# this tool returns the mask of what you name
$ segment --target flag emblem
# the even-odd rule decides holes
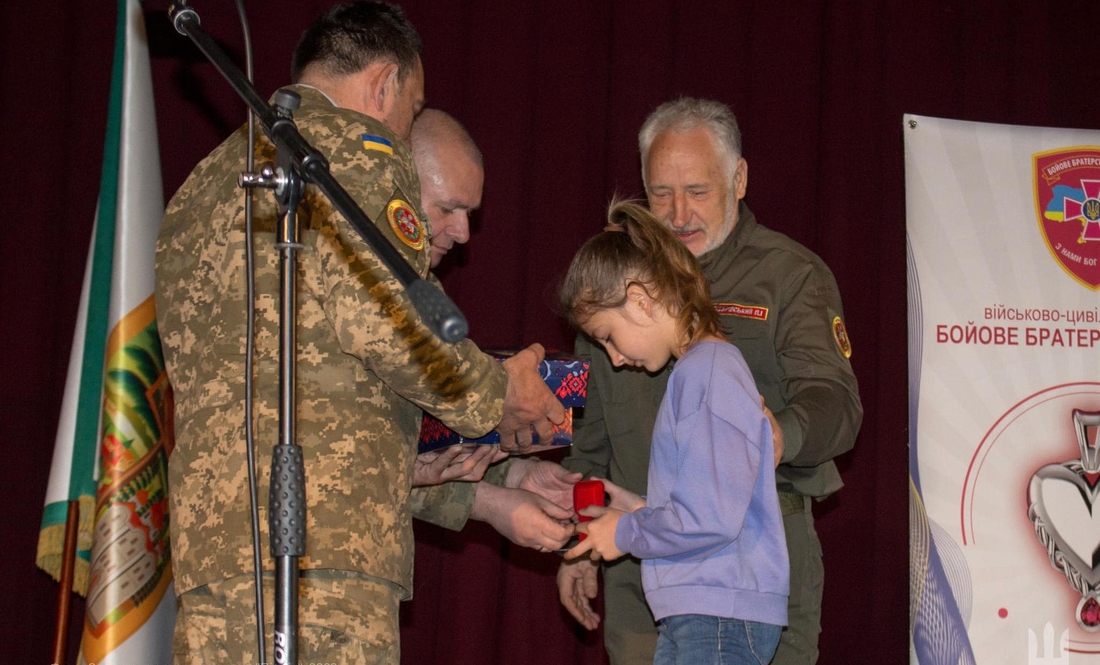
[[[418,251],[424,248],[425,238],[422,226],[415,212],[407,202],[401,199],[393,199],[387,204],[386,213],[389,224],[399,239],[407,245]]]
[[[143,12],[140,0],[118,0],[115,50],[99,196],[50,477],[38,552],[38,564],[56,576],[61,566],[68,515],[79,504],[75,591],[87,595],[79,662],[107,665],[169,662],[176,609],[170,554],[167,503],[167,460],[172,447],[172,393],[167,381],[155,318],[153,260],[157,234],[164,208],[151,74]]]
[[[364,149],[382,152],[392,156],[393,154],[393,145],[391,141],[381,136],[363,133],[361,137]]]
[[[1077,146],[1035,154],[1033,158],[1033,171],[1036,211],[1041,232],[1050,252],[1063,270],[1081,284],[1093,290],[1100,289],[1100,147]]]

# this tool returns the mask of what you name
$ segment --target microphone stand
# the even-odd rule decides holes
[[[281,301],[280,306],[279,441],[273,450],[270,486],[269,525],[271,553],[275,561],[275,613],[274,638],[276,665],[298,664],[298,594],[299,558],[305,555],[306,531],[305,475],[302,450],[296,441],[296,259],[300,245],[297,209],[306,182],[315,185],[356,230],[387,269],[400,281],[423,322],[446,343],[458,342],[468,334],[468,323],[455,305],[443,292],[419,276],[400,253],[391,245],[329,171],[327,160],[301,136],[291,116],[301,102],[298,94],[286,89],[276,92],[274,110],[257,92],[241,71],[200,26],[198,14],[182,0],[178,0],[168,9],[175,29],[192,40],[250,108],[277,149],[276,168],[266,167],[258,174],[242,173],[238,184],[243,187],[260,187],[274,190],[280,209],[277,247],[280,252]]]

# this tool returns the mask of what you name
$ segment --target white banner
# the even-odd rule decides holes
[[[1100,663],[1100,498],[1097,429],[1100,411],[1100,132],[997,125],[908,116],[904,117],[909,291],[912,660],[923,665]]]

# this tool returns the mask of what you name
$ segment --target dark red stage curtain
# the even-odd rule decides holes
[[[747,201],[762,222],[808,245],[833,268],[843,294],[866,417],[855,451],[839,460],[847,488],[815,508],[827,566],[821,664],[907,662],[907,425],[905,261],[902,114],[906,112],[989,122],[1100,128],[1095,26],[1100,24],[1100,3],[946,0],[906,4],[887,0],[546,2],[499,0],[413,0],[403,3],[426,41],[427,101],[464,121],[485,154],[487,184],[472,243],[442,267],[445,286],[470,319],[473,338],[484,345],[542,344],[569,349],[571,337],[549,307],[556,282],[581,241],[600,228],[608,199],[640,193],[635,132],[652,107],[677,95],[707,96],[730,103],[742,122],[750,177]],[[5,661],[31,663],[48,659],[55,585],[33,567],[34,548],[98,184],[114,26],[113,3],[40,0],[0,5],[4,220],[0,266],[0,323],[7,380],[2,383],[0,435],[9,459],[2,469],[6,524],[0,562],[10,589],[0,611]],[[513,547],[480,524],[456,534],[422,525],[418,527],[415,598],[403,612],[404,663],[603,663],[600,634],[585,635],[559,608],[554,581],[555,557]],[[170,197],[192,167],[243,119],[243,107],[208,64],[163,20],[167,0],[148,2],[165,192]],[[286,82],[291,48],[304,25],[330,1],[250,2],[258,86],[265,95]],[[235,54],[243,52],[235,10],[229,1],[195,0],[205,27]]]

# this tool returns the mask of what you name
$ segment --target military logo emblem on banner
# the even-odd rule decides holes
[[[421,224],[413,208],[404,200],[395,198],[387,204],[386,211],[387,220],[398,238],[407,245],[418,251],[424,247],[425,241],[425,235]]]
[[[1039,225],[1048,248],[1061,267],[1078,282],[1093,290],[1100,289],[1100,147],[1079,146],[1039,153],[1033,155],[1035,200]]]

